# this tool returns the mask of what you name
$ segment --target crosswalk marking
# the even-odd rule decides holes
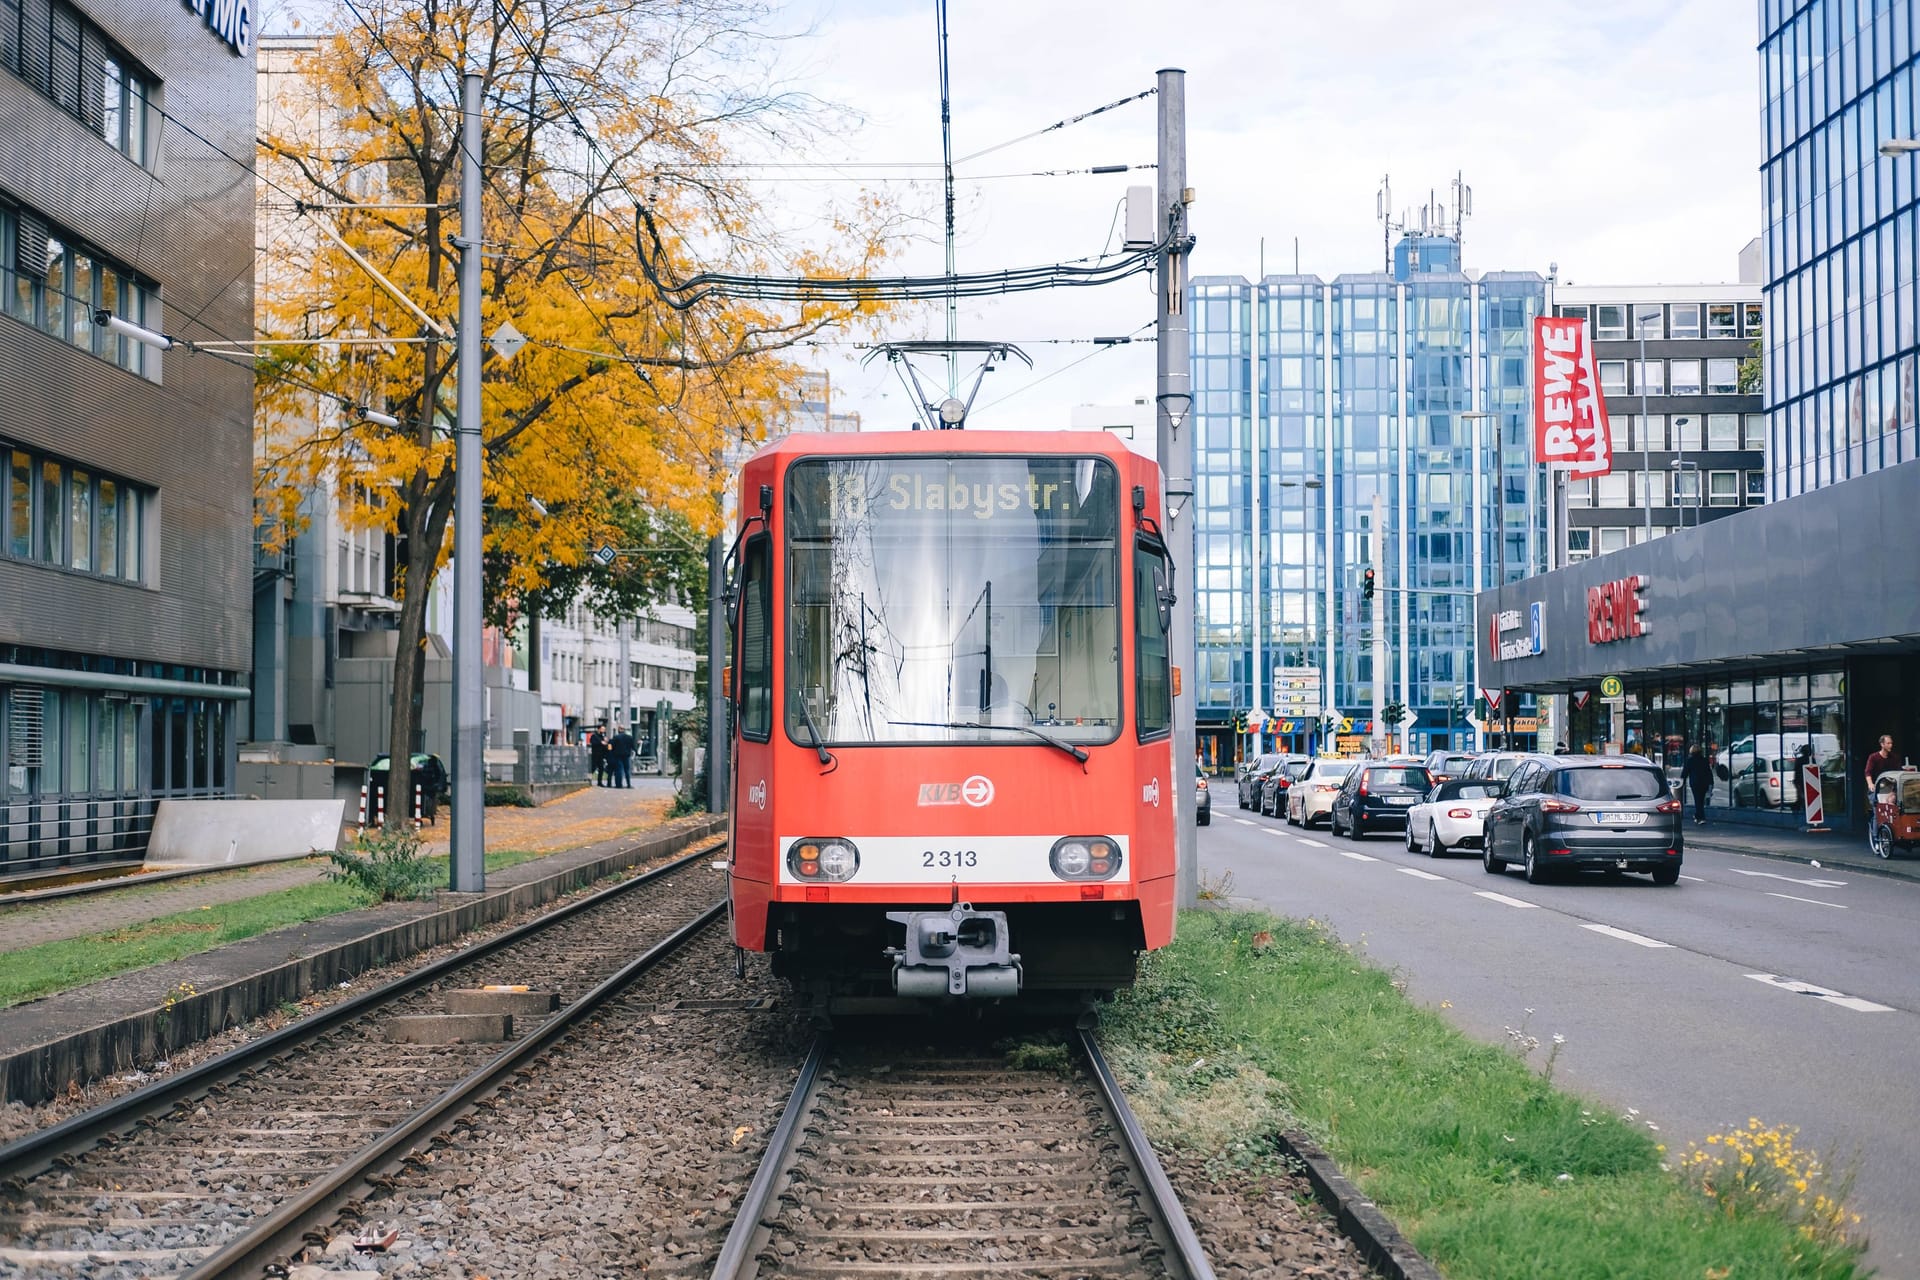
[[[1580,926],[1585,929],[1649,948],[1671,948],[1671,944],[1607,925],[1590,923]]]

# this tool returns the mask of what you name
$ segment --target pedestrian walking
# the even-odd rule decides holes
[[[1691,748],[1683,768],[1683,779],[1692,792],[1694,804],[1694,821],[1698,824],[1705,824],[1705,807],[1714,777],[1712,764],[1701,745],[1695,744]]]
[[[621,728],[611,739],[608,746],[613,781],[611,785],[622,788],[631,788],[631,762],[636,746],[635,740],[625,728]]]
[[[596,726],[591,732],[587,741],[593,775],[597,786],[609,786],[608,776],[610,754],[607,740],[600,727]]]

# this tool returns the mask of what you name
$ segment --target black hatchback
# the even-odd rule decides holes
[[[1482,865],[1488,873],[1503,873],[1510,861],[1521,863],[1529,883],[1538,883],[1573,869],[1648,872],[1659,886],[1678,882],[1683,855],[1680,802],[1671,795],[1663,771],[1643,758],[1623,757],[1531,757],[1516,767],[1487,816]]]
[[[1368,763],[1354,769],[1335,798],[1329,816],[1330,830],[1337,835],[1344,833],[1354,839],[1360,839],[1370,830],[1405,830],[1409,808],[1421,801],[1433,785],[1430,773],[1422,764],[1392,764]]]

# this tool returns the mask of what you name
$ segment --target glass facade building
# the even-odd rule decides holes
[[[1920,305],[1920,209],[1916,209],[1916,155],[1880,155],[1882,143],[1915,136],[1916,15],[1910,0],[1763,0],[1760,6],[1763,106],[1764,274],[1769,322],[1765,345],[1771,499],[1791,496],[1920,457],[1916,426],[1916,307]]]
[[[1403,740],[1415,750],[1468,742],[1475,695],[1473,592],[1544,568],[1547,545],[1545,483],[1528,463],[1526,350],[1530,324],[1546,304],[1547,280],[1534,273],[1456,271],[1457,242],[1421,236],[1396,253],[1396,272],[1344,274],[1330,282],[1304,275],[1196,278],[1192,286],[1192,372],[1196,428],[1197,708],[1203,757],[1216,765],[1232,758],[1232,722],[1241,711],[1274,708],[1276,681],[1288,671],[1319,670],[1327,706],[1349,720],[1325,743],[1311,718],[1281,716],[1262,745],[1301,750],[1350,746],[1367,734],[1378,679],[1381,703],[1403,702],[1418,716]],[[1374,671],[1373,614],[1361,582],[1372,566],[1385,620],[1386,670]],[[1377,497],[1385,528],[1374,528]]]

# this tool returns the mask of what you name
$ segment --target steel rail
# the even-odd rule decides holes
[[[655,966],[724,915],[726,904],[721,900],[600,983],[510,1049],[468,1075],[428,1105],[397,1124],[326,1177],[304,1188],[298,1195],[280,1204],[246,1233],[200,1261],[185,1274],[185,1280],[215,1280],[263,1271],[276,1255],[298,1246],[300,1233],[320,1223],[335,1201],[362,1181],[410,1152],[416,1140],[430,1134],[498,1085],[504,1077],[545,1052],[554,1043]]]
[[[580,913],[683,868],[725,847],[724,839],[684,855],[667,864],[570,903],[367,992],[320,1011],[289,1026],[29,1136],[0,1148],[0,1181],[28,1179],[52,1167],[56,1160],[93,1146],[104,1137],[201,1095],[204,1091],[305,1042],[440,979],[458,969]]]
[[[1090,1031],[1082,1029],[1077,1032],[1081,1048],[1098,1083],[1104,1102],[1120,1130],[1128,1153],[1147,1185],[1144,1189],[1167,1232],[1177,1275],[1185,1280],[1216,1280],[1212,1267],[1178,1197],[1159,1162],[1146,1135],[1132,1111]]]
[[[763,1221],[773,1202],[778,1186],[791,1164],[806,1113],[812,1105],[828,1049],[828,1035],[817,1037],[800,1071],[790,1100],[769,1140],[767,1150],[746,1192],[712,1271],[713,1280],[738,1280],[753,1273],[751,1250],[763,1228]]]

